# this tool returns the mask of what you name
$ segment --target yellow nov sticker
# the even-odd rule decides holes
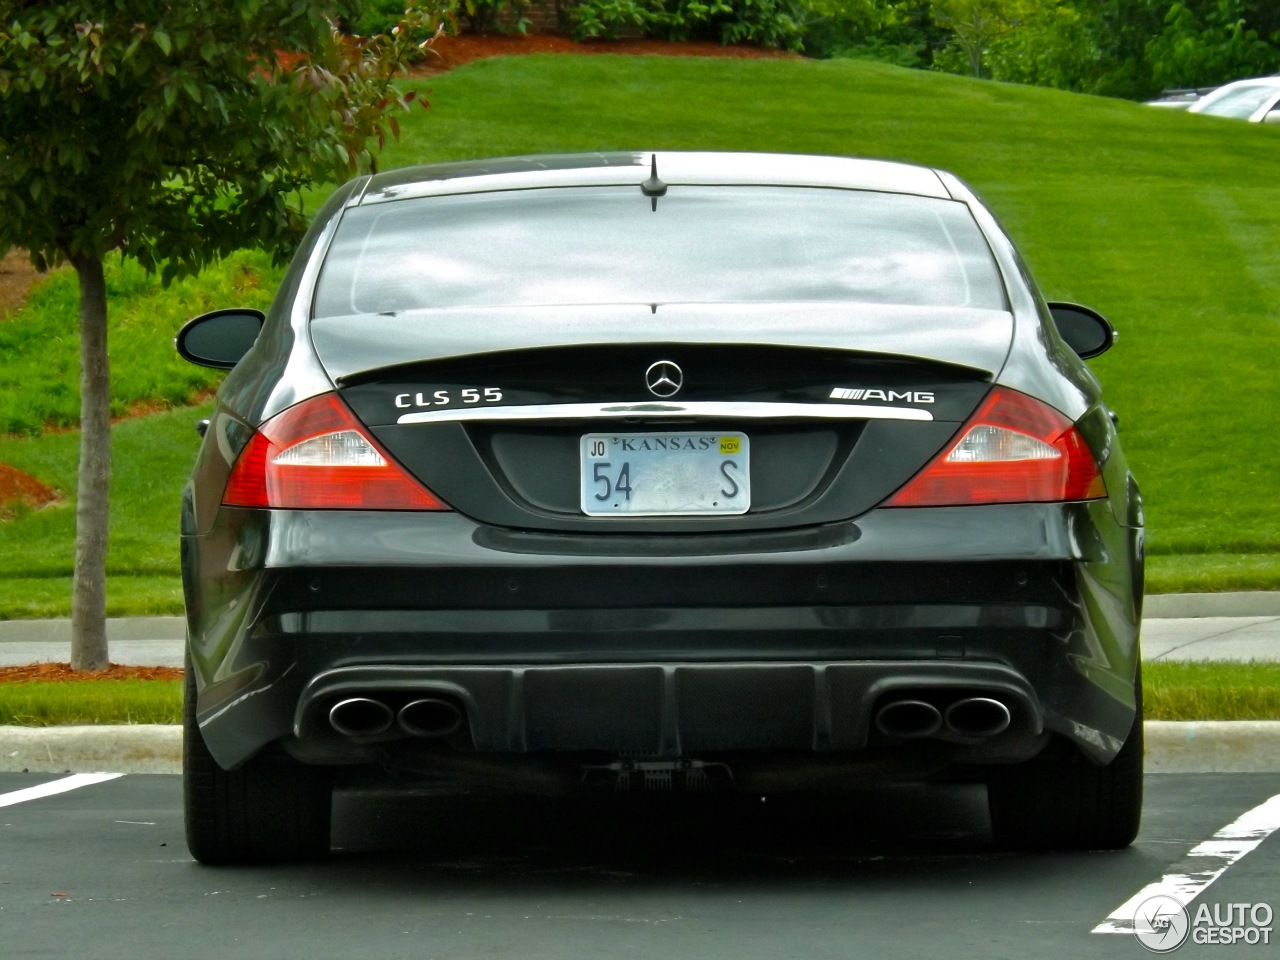
[[[741,451],[741,437],[721,437],[719,441],[719,447],[721,455],[728,455],[739,454]]]

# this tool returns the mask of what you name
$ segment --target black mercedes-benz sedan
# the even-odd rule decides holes
[[[958,178],[937,169],[841,157],[721,153],[622,152],[445,163],[360,177],[339,188],[316,217],[268,313],[223,309],[187,322],[176,345],[190,361],[229,369],[182,504],[181,547],[189,633],[185,718],[185,799],[188,845],[202,863],[315,857],[329,849],[332,786],[397,774],[488,789],[576,794],[617,790],[842,791],[881,777],[985,782],[995,842],[1021,847],[1104,848],[1130,844],[1140,821],[1143,755],[1138,641],[1143,579],[1142,502],[1088,359],[1111,346],[1113,328],[1089,308],[1045,302],[997,220]]]

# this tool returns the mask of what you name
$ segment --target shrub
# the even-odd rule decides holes
[[[620,32],[639,31],[642,35],[677,41],[711,38],[725,44],[748,44],[799,51],[802,47],[804,28],[804,7],[798,0],[641,0],[581,0],[568,14],[576,39],[599,38],[616,38]]]
[[[450,25],[454,33],[526,32],[529,25],[527,13],[531,0],[427,0],[427,4],[410,0],[363,0],[360,14],[349,26],[350,32],[362,36],[390,33],[404,18],[406,6],[412,3],[419,8],[428,5],[433,6],[442,21]]]

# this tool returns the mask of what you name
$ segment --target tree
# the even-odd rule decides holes
[[[1082,4],[1073,4],[1067,0],[1007,0],[1005,16],[1011,29],[991,42],[987,54],[987,68],[992,79],[1075,90],[1087,90],[1095,81],[1098,71],[1099,54],[1093,38],[1096,31],[1092,13]]]
[[[1145,52],[1155,80],[1162,87],[1200,86],[1221,84],[1242,77],[1273,72],[1280,60],[1276,50],[1253,25],[1267,22],[1268,13],[1274,22],[1275,12],[1254,9],[1256,5],[1245,0],[1215,0],[1211,3],[1174,2],[1169,8],[1160,34],[1147,42]]]
[[[972,76],[979,78],[983,76],[984,57],[992,43],[1008,34],[1013,29],[1011,0],[931,0],[932,17],[937,24],[952,33],[954,42],[964,53]]]
[[[284,258],[305,227],[297,192],[313,181],[347,177],[371,159],[372,144],[399,130],[392,111],[407,108],[414,93],[400,93],[392,82],[419,47],[412,41],[436,24],[434,14],[411,9],[392,33],[365,39],[344,38],[318,10],[349,22],[358,11],[358,0],[202,0],[0,0],[0,255],[12,246],[26,247],[38,268],[65,261],[75,268],[80,287],[81,433],[72,618],[72,667],[102,670],[108,663],[105,629],[105,573],[110,465],[109,378],[104,258],[114,250],[136,259],[167,282],[237,248],[260,244]]]

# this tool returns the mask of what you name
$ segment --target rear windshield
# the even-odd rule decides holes
[[[636,186],[545,189],[399,200],[350,209],[344,216],[323,265],[313,310],[317,317],[483,306],[814,301],[1005,309],[1004,293],[993,257],[966,206],[955,201],[862,191],[784,187],[672,186],[655,208]]]

